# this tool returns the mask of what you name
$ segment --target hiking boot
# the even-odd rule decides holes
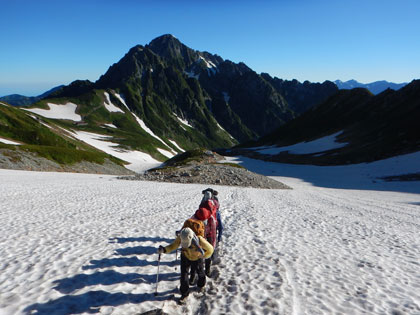
[[[210,277],[211,274],[210,269],[206,269],[205,272],[206,276],[209,277]]]
[[[198,290],[199,293],[205,293],[205,286],[201,287],[199,287]]]
[[[185,304],[187,300],[188,296],[189,295],[183,295],[178,299],[178,303],[181,304]]]
[[[192,274],[189,279],[189,284],[192,285],[195,283],[196,278],[196,274]]]

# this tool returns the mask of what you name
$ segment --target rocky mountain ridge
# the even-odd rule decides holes
[[[416,152],[420,150],[420,90],[420,80],[415,80],[397,91],[389,89],[375,96],[368,89],[358,88],[347,90],[341,90],[322,103],[312,108],[294,120],[280,127],[273,133],[263,137],[257,141],[241,145],[237,149],[225,151],[224,154],[242,154],[267,160],[280,162],[327,165],[350,164],[374,161],[400,155]],[[313,143],[311,150],[295,150]],[[322,142],[329,142],[329,148],[322,148]]]

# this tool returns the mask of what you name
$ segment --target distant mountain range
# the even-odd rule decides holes
[[[51,94],[53,92],[63,87],[63,85],[62,85],[55,87],[45,92],[38,96],[29,97],[18,94],[13,94],[1,97],[0,96],[0,101],[2,101],[14,106],[28,106],[39,101],[44,98]]]
[[[374,94],[378,94],[389,88],[393,90],[397,90],[405,86],[408,83],[394,83],[382,80],[383,81],[377,81],[370,83],[364,84],[354,80],[345,81],[345,82],[338,80],[334,81],[334,82],[340,90],[341,89],[366,88],[367,89]]]

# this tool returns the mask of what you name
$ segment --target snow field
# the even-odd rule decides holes
[[[32,311],[51,314],[61,314],[68,312],[86,312],[95,308],[106,313],[106,309],[113,309],[114,314],[132,314],[142,309],[147,310],[153,308],[156,301],[153,295],[157,263],[156,247],[167,239],[160,237],[166,234],[171,220],[161,222],[162,216],[158,214],[170,209],[177,209],[166,186],[151,183],[116,180],[112,177],[71,174],[47,174],[42,178],[36,178],[40,174],[25,172],[16,175],[21,180],[30,180],[28,187],[33,193],[29,193],[20,189],[18,181],[8,182],[8,188],[1,186],[2,224],[0,235],[2,256],[0,283],[0,307],[8,314],[17,314]],[[146,191],[140,187],[144,184],[155,191],[168,197],[167,201],[161,200],[154,194],[145,197]],[[169,278],[178,278],[176,272],[172,275],[161,274],[162,284]],[[13,198],[13,206],[4,207],[9,199]],[[173,230],[180,224],[172,224]],[[150,219],[157,215],[158,220]],[[144,303],[139,308],[138,302]]]
[[[297,143],[293,145],[280,147],[276,146],[273,146],[256,148],[258,153],[265,154],[269,154],[274,155],[278,154],[282,152],[288,151],[293,154],[310,154],[315,153],[322,152],[343,147],[347,145],[347,143],[340,143],[336,141],[336,137],[340,135],[343,132],[341,131],[334,134],[324,137],[308,142],[303,142]]]
[[[79,131],[73,130],[71,132],[74,137],[104,152],[130,163],[125,167],[136,172],[142,172],[154,167],[156,167],[162,163],[154,159],[148,154],[140,151],[134,150],[132,151],[119,148],[119,144],[109,141],[112,137],[104,135],[83,131]]]
[[[47,103],[49,108],[48,110],[37,108],[33,108],[29,109],[21,108],[27,111],[35,113],[48,118],[57,119],[65,119],[72,120],[78,122],[82,120],[81,116],[76,113],[77,105],[73,103],[69,102],[63,105],[59,105],[51,103]]]
[[[420,212],[420,194],[372,190],[375,185],[371,183],[371,189],[362,190],[315,187],[296,178],[276,177],[294,190],[271,190],[218,186],[212,187],[218,190],[225,230],[204,298],[198,298],[192,293],[186,306],[178,306],[170,297],[178,292],[180,269],[175,260],[175,253],[161,255],[158,296],[154,296],[157,265],[157,246],[171,243],[184,220],[193,214],[201,199],[201,191],[208,186],[119,180],[112,176],[0,170],[0,304],[0,314],[63,314],[96,312],[103,314],[137,314],[158,308],[172,314],[420,314]]]

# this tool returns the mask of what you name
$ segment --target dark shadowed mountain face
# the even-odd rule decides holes
[[[397,90],[405,86],[408,83],[394,83],[382,80],[383,81],[377,81],[370,83],[364,84],[354,80],[345,81],[345,82],[338,80],[334,81],[334,82],[340,90],[341,89],[351,89],[360,87],[361,88],[365,88],[367,89],[375,95],[380,93],[387,89]]]
[[[397,91],[389,89],[375,96],[366,89],[358,88],[350,90],[341,90],[323,103],[312,108],[296,119],[282,126],[274,132],[247,146],[269,146],[274,145],[280,147],[312,141],[336,134],[335,141],[345,145],[329,150],[320,150],[305,154],[292,154],[285,151],[278,154],[262,157],[275,161],[298,163],[333,164],[340,164],[368,162],[398,155],[414,152],[420,150],[420,92],[420,80],[414,80],[409,84]]]
[[[332,81],[326,81],[322,83],[311,83],[308,81],[301,83],[296,80],[287,81],[275,77],[273,78],[264,72],[262,76],[275,87],[278,92],[283,95],[290,107],[295,113],[300,114],[318,104],[319,104],[338,91],[337,87]]]

